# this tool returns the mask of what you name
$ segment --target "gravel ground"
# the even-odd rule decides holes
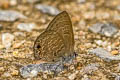
[[[2,1],[2,0],[0,2],[0,80],[120,80],[120,57],[120,28],[119,30],[120,25],[119,20],[120,22],[120,0],[54,0],[6,0]],[[63,11],[67,11],[69,14],[71,18],[73,26],[75,43],[75,50],[78,55],[75,60],[73,64],[68,67],[68,69],[65,69],[57,75],[43,73],[39,72],[37,76],[30,78],[23,78],[20,73],[20,68],[27,65],[36,63],[36,62],[33,55],[33,50],[32,50],[34,42],[37,37],[41,32],[45,30],[47,26],[57,13],[61,12]]]

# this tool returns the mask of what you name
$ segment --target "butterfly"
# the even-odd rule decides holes
[[[54,62],[59,61],[62,57],[66,57],[72,55],[74,52],[74,36],[73,32],[72,23],[70,18],[67,12],[65,11],[62,12],[55,16],[55,18],[53,19],[45,30],[45,31],[40,34],[37,38],[34,43],[33,52],[34,50],[34,55],[35,59],[44,60],[42,61],[50,62]]]

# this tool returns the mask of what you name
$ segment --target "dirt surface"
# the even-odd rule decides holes
[[[29,64],[33,64],[35,61],[33,51],[33,45],[35,40],[40,33],[45,30],[45,29],[49,23],[54,17],[54,15],[50,15],[49,13],[45,13],[35,8],[35,5],[39,4],[43,4],[55,7],[61,12],[62,11],[67,11],[69,14],[71,18],[73,26],[74,32],[75,46],[75,50],[78,55],[75,61],[75,64],[70,66],[68,70],[65,70],[56,76],[43,74],[44,73],[39,73],[37,77],[32,78],[28,78],[28,80],[116,80],[114,79],[119,80],[120,68],[119,60],[113,60],[108,62],[95,55],[89,54],[88,50],[95,48],[101,47],[110,52],[113,56],[120,55],[120,31],[119,29],[120,25],[119,20],[120,22],[120,0],[39,0],[31,3],[27,1],[31,1],[29,0],[20,0],[16,1],[16,4],[14,4],[9,1],[5,0],[6,1],[0,1],[0,9],[3,10],[12,10],[20,12],[22,14],[28,18],[26,19],[18,19],[14,21],[2,21],[1,19],[0,23],[2,26],[2,28],[0,28],[0,80],[26,80],[26,78],[24,78],[20,75],[19,70],[21,67]],[[110,22],[114,24],[118,27],[118,33],[111,37],[107,37],[103,35],[94,33],[90,31],[89,30],[88,28],[95,24],[99,22],[107,23]],[[13,35],[14,35],[14,39],[10,48],[6,49],[2,42],[2,34],[4,34],[5,33],[9,33]],[[35,25],[34,29],[31,30],[33,31],[24,31],[17,28],[18,24],[20,24],[21,23],[34,23]],[[92,69],[85,68],[88,66],[90,66],[90,64],[92,65]]]

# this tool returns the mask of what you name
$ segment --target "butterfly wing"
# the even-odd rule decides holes
[[[74,52],[74,38],[72,24],[71,20],[67,12],[65,11],[62,12],[55,17],[50,23],[47,28],[46,31],[53,30],[51,31],[56,31],[57,33],[63,37],[66,48],[66,54],[64,55],[68,55],[68,52],[70,54]]]
[[[66,49],[64,44],[63,39],[57,32],[51,31],[44,31],[43,33],[39,35],[34,44],[34,55],[36,59],[40,59],[47,62],[51,62],[58,61],[62,55],[64,55]]]

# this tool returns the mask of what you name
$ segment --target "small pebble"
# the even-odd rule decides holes
[[[80,22],[78,24],[80,28],[81,29],[85,29],[86,28],[85,25],[86,27],[86,22],[84,20],[80,20]]]
[[[115,46],[119,46],[120,44],[119,40],[118,42],[115,42],[114,44]]]
[[[108,37],[111,37],[118,32],[118,28],[114,25],[111,23],[105,23],[107,24],[101,23],[97,23],[93,25],[94,26],[89,27],[89,30],[93,32],[94,33],[98,33],[102,35],[104,35]]]
[[[11,77],[11,74],[9,72],[6,72],[1,76],[5,78]]]
[[[116,80],[120,80],[120,76],[118,76],[114,79]]]
[[[17,57],[18,55],[18,51],[13,51],[12,55],[13,53],[13,56]]]
[[[22,14],[16,11],[10,10],[0,10],[0,21],[14,21],[18,19],[27,19],[25,18],[27,17]]]
[[[36,8],[42,12],[45,13],[52,15],[56,15],[61,12],[56,8],[51,6],[41,4],[37,4],[36,6],[35,4],[35,8]]]
[[[25,43],[25,40],[24,40],[19,43],[15,43],[13,46],[13,48],[20,48],[21,45]]]
[[[92,46],[92,44],[91,43],[87,43],[85,44],[86,48],[91,48]]]
[[[107,46],[108,44],[108,42],[106,41],[103,42],[102,40],[95,40],[95,43],[100,46]]]
[[[79,71],[84,75],[85,74],[92,74],[92,72],[98,70],[99,68],[97,67],[101,66],[97,63],[93,63],[89,64],[84,68]]]
[[[110,14],[107,12],[100,11],[96,12],[96,15],[95,15],[97,19],[106,19],[110,18]]]
[[[93,19],[95,16],[95,12],[91,11],[92,12],[87,12],[83,14],[83,15],[85,19]]]
[[[31,3],[35,3],[41,1],[39,0],[27,0],[27,2]]]
[[[0,72],[4,72],[5,71],[4,67],[0,67]]]
[[[77,71],[72,74],[68,76],[69,80],[74,80],[79,72],[80,71]]]
[[[17,36],[24,36],[25,37],[27,35],[22,32],[14,32],[14,35]]]
[[[120,12],[120,5],[118,5],[117,8]]]
[[[2,36],[2,43],[6,49],[10,48],[12,44],[12,42],[14,39],[14,35],[13,35],[9,33],[3,33]]]
[[[9,0],[3,0],[5,1],[1,0],[0,1],[0,7],[1,7],[6,9],[10,7]]]
[[[120,60],[120,56],[119,55],[115,55],[115,56],[111,54],[111,53],[106,50],[102,48],[95,48],[97,49],[93,49],[89,50],[89,51],[90,54],[94,54],[104,60],[108,62],[112,61],[113,60]]]
[[[115,20],[120,20],[120,14],[118,13],[114,13],[113,18]]]
[[[30,32],[32,31],[32,28],[33,30],[36,25],[33,23],[21,23],[19,24],[18,24],[17,28],[20,30]]]
[[[118,55],[119,54],[118,50],[114,50],[110,52],[112,53],[110,54],[114,55]]]
[[[77,0],[78,3],[85,3],[87,1],[85,0]]]
[[[90,79],[89,79],[88,75],[83,75],[83,78],[80,80],[92,80]]]
[[[103,41],[101,40],[96,40],[95,43],[100,46],[101,44],[102,46]]]
[[[107,50],[110,51],[112,50],[112,47],[111,46],[107,46]]]
[[[13,70],[11,73],[12,76],[17,76],[19,73],[19,71],[17,70]]]
[[[13,6],[17,5],[17,0],[10,0],[10,5]]]
[[[1,43],[0,45],[0,49],[3,49],[4,47]]]
[[[55,80],[68,80],[68,78],[64,77],[55,77]]]

